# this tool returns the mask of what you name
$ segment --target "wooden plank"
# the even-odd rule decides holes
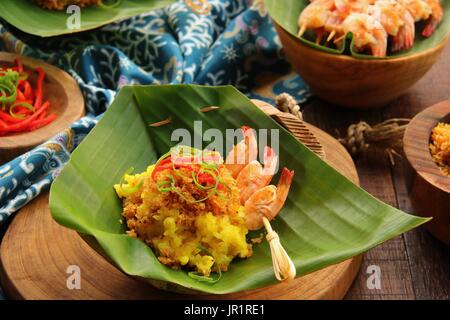
[[[368,252],[365,256],[367,260],[376,261],[374,260],[391,261],[397,260],[406,261],[408,260],[405,243],[403,236],[399,236],[374,248]]]
[[[404,235],[407,253],[410,265],[412,279],[414,286],[415,294],[417,299],[450,299],[450,251],[448,247],[433,237],[424,227],[409,232]],[[406,191],[404,177],[400,168],[396,168],[394,171],[395,190],[399,199],[399,206],[403,211],[414,213]]]
[[[450,251],[422,229],[418,229],[383,244],[371,250],[365,255],[364,264],[355,282],[347,296],[348,299],[427,299],[448,299],[450,292],[450,268],[449,261]],[[450,58],[450,45],[447,46],[439,61],[428,74],[404,95],[393,102],[383,110],[365,111],[351,111],[331,106],[315,99],[305,107],[304,114],[306,120],[334,134],[336,128],[343,130],[349,125],[363,119],[370,123],[376,123],[386,119],[397,117],[412,117],[426,107],[450,98]],[[359,160],[357,165],[362,187],[380,199],[407,212],[413,212],[404,185],[404,178],[400,159],[392,169],[389,165]],[[389,280],[383,289],[377,293],[368,290],[365,282],[368,276],[364,267],[368,263],[381,263],[387,274]],[[399,275],[398,280],[393,280],[392,275]]]
[[[347,299],[394,299],[398,297],[402,297],[399,299],[414,299],[415,297],[411,277],[407,260],[379,260],[365,259],[362,264],[360,272],[346,298]],[[380,289],[375,288],[369,289],[367,282],[370,275],[367,271],[368,267],[374,265],[379,267],[381,271],[380,278]]]
[[[416,297],[418,299],[425,299],[438,300],[443,299],[447,300],[450,299],[450,252],[448,247],[436,239],[423,228],[405,234],[406,246],[409,258]]]
[[[363,295],[359,296],[359,299],[362,300],[415,300],[412,298],[410,298],[403,295],[398,295],[394,294],[390,295],[387,294],[382,296]]]
[[[360,272],[355,282],[345,299],[395,299],[399,297],[403,299],[414,299],[415,297],[406,249],[403,237],[399,236],[378,246],[371,250],[365,255]],[[390,166],[388,160],[384,154],[380,154],[375,157],[379,159],[377,163],[373,163],[373,161],[357,162],[358,172],[361,178],[361,184],[364,189],[386,203],[395,206],[397,205],[397,200],[395,196],[395,192],[391,177]],[[372,265],[379,266],[381,273],[381,289],[369,289],[367,285],[367,279],[371,275],[367,273],[367,267]]]
[[[401,297],[401,299],[415,299],[406,251],[403,237],[397,237],[369,251],[364,257],[361,269],[354,283],[348,293],[345,299],[395,299]],[[382,111],[378,110],[363,111],[357,110],[348,110],[328,105],[318,99],[314,99],[304,106],[303,113],[306,121],[320,127],[332,134],[336,135],[336,129],[340,132],[341,137],[346,134],[346,130],[349,125],[363,120],[371,124],[376,124],[383,120]],[[356,164],[362,187],[367,191],[381,200],[393,206],[397,206],[397,200],[391,174],[390,162],[383,152],[376,152],[369,157],[361,157],[357,159]],[[382,290],[370,290],[366,284],[368,276],[367,267],[371,265],[376,265],[380,267],[382,276]]]

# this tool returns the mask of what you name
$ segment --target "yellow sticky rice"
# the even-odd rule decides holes
[[[431,141],[430,146],[430,150],[433,157],[435,161],[439,166],[443,172],[445,174],[450,177],[450,124],[439,123],[432,131]]]
[[[152,174],[155,166],[151,165],[144,173],[124,176],[124,183],[114,186],[117,194],[123,201],[123,215],[126,220],[129,231],[127,233],[144,241],[154,250],[160,262],[172,268],[177,269],[183,266],[208,277],[211,272],[227,271],[230,263],[235,257],[244,258],[252,256],[252,245],[246,242],[247,229],[245,225],[245,217],[244,210],[239,201],[239,191],[236,187],[236,183],[227,169],[223,165],[220,170],[220,178],[229,188],[219,191],[224,193],[211,197],[205,201],[194,203],[187,202],[185,198],[191,196],[196,192],[200,192],[191,179],[178,177],[177,182],[185,196],[181,197],[176,192],[161,192],[156,185],[158,179],[162,179],[166,173],[162,171],[152,178]]]

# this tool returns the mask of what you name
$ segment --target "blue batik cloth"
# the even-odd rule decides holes
[[[206,15],[200,15],[193,12],[181,1],[168,7],[103,27],[97,30],[77,34],[45,39],[23,34],[0,20],[0,51],[9,51],[44,60],[65,70],[77,81],[85,98],[87,116],[77,122],[44,144],[0,167],[0,226],[15,212],[48,188],[68,160],[72,151],[95,125],[100,115],[107,109],[117,92],[122,86],[132,84],[165,84],[194,83],[206,85],[219,85],[232,84],[250,97],[271,101],[279,93],[288,92],[301,102],[308,98],[309,92],[303,81],[297,76],[287,76],[260,95],[251,91],[275,74],[278,78],[290,72],[290,67],[282,55],[279,39],[261,0],[210,0],[212,11]]]

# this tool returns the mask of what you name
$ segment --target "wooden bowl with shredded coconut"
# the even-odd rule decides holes
[[[433,217],[432,221],[426,224],[429,231],[446,244],[450,245],[450,131],[450,100],[436,104],[426,109],[417,115],[409,124],[404,137],[404,151],[407,159],[406,172],[406,185],[415,213],[421,216]]]

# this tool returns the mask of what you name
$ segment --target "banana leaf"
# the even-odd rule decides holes
[[[124,19],[156,9],[174,3],[176,0],[122,0],[117,5],[108,7],[96,6],[87,7],[81,9],[80,19],[81,25],[79,29],[71,29],[67,24],[68,18],[72,15],[64,11],[56,11],[43,9],[32,2],[32,0],[0,0],[0,17],[15,27],[24,32],[43,37],[47,37],[73,33],[94,29],[116,21]]]
[[[321,51],[336,54],[341,54],[346,53],[356,58],[365,59],[386,59],[384,58],[376,58],[369,55],[356,52],[353,48],[352,34],[347,35],[342,47],[338,48],[332,48],[321,45],[315,44],[315,38],[312,33],[306,33],[303,37],[298,37],[298,33],[299,29],[298,22],[299,15],[310,2],[310,0],[265,0],[267,8],[272,19],[300,42]],[[389,53],[386,58],[401,57],[407,56],[423,52],[435,47],[447,38],[450,33],[450,1],[446,0],[442,0],[441,3],[445,12],[441,23],[435,32],[430,38],[426,38],[421,35],[423,27],[423,23],[416,24],[416,34],[413,48],[409,50],[395,53]]]
[[[381,202],[351,182],[323,161],[254,105],[247,97],[231,86],[221,87],[209,87],[189,85],[161,85],[157,86],[125,86],[98,124],[74,152],[70,160],[52,186],[50,196],[50,209],[55,220],[62,225],[95,238],[109,258],[127,274],[207,293],[222,294],[263,287],[277,282],[273,273],[269,245],[265,242],[254,246],[254,255],[247,259],[238,259],[232,262],[228,270],[216,284],[201,282],[189,277],[187,270],[172,270],[159,262],[151,249],[143,241],[125,235],[125,226],[119,223],[121,216],[121,202],[112,189],[128,168],[134,167],[136,172],[141,172],[177,143],[170,141],[173,129],[186,128],[192,136],[201,134],[198,129],[194,132],[194,121],[202,120],[203,131],[215,127],[225,134],[225,129],[235,129],[245,125],[258,129],[279,129],[280,146],[279,151],[280,166],[295,170],[295,178],[285,206],[272,225],[279,234],[283,245],[295,263],[298,275],[304,275],[355,256],[389,239],[420,225],[429,220],[406,214]],[[156,128],[147,125],[171,118],[171,124]],[[221,109],[202,114],[199,109],[214,105]]]

